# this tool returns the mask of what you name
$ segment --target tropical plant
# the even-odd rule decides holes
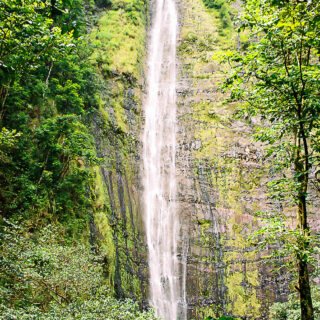
[[[249,0],[245,2],[243,14],[239,18],[240,29],[250,29],[250,45],[245,52],[230,52],[224,55],[223,61],[231,64],[234,73],[226,79],[223,88],[231,92],[230,101],[242,101],[244,107],[240,116],[248,119],[261,118],[255,138],[267,146],[267,155],[272,161],[273,168],[276,172],[276,177],[269,185],[271,189],[270,196],[279,209],[264,214],[266,225],[258,233],[270,238],[262,244],[278,241],[285,243],[280,255],[289,256],[294,265],[298,282],[297,288],[300,297],[301,319],[306,320],[314,319],[308,263],[312,263],[316,249],[312,243],[314,239],[308,224],[308,201],[311,190],[309,181],[314,178],[312,173],[316,171],[320,160],[318,143],[320,126],[320,98],[318,93],[320,88],[319,48],[320,22],[320,5],[318,1],[277,0],[273,1],[261,0]],[[292,205],[296,206],[297,212],[296,227],[290,229],[285,212],[289,210]],[[280,209],[284,206],[285,210]]]
[[[101,257],[88,246],[83,243],[68,243],[65,237],[63,227],[49,225],[40,232],[32,232],[32,227],[23,227],[7,220],[0,233],[0,319],[53,319],[124,319],[128,320],[132,319],[150,320],[155,319],[152,311],[141,312],[137,303],[130,300],[119,301],[111,297],[108,289],[104,284],[103,270],[104,266]]]
[[[301,315],[299,299],[298,300],[297,294],[290,294],[287,302],[273,304],[270,309],[270,319],[275,320],[297,320],[301,319]],[[320,319],[320,291],[318,287],[314,286],[311,288],[313,300],[314,314],[315,319],[318,320]]]

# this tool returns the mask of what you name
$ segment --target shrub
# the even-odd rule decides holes
[[[229,8],[225,0],[203,0],[206,7],[218,10],[219,16],[220,19],[222,24],[222,28],[229,28],[231,25],[231,19],[229,11]]]
[[[270,311],[270,320],[301,320],[300,302],[296,294],[291,294],[287,302],[281,303],[276,303],[271,306]],[[320,320],[320,287],[312,287],[312,293],[314,312],[314,320]]]
[[[204,0],[205,5],[209,8],[212,8],[219,9],[224,5],[225,1],[226,0]]]
[[[67,244],[63,237],[63,230],[53,226],[46,227],[39,233],[31,233],[30,229],[18,227],[7,220],[7,226],[1,228],[0,235],[0,320],[26,319],[31,320],[84,319],[124,319],[128,320],[139,319],[155,319],[152,311],[140,312],[138,305],[130,300],[119,301],[111,297],[104,283],[102,264],[98,255],[90,250],[89,246],[82,244]]]
[[[224,4],[220,7],[219,11],[219,15],[222,23],[222,27],[225,28],[227,28],[231,26],[231,19],[228,8],[226,4]]]

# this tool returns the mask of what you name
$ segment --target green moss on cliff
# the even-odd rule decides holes
[[[97,47],[92,57],[95,64],[99,67],[101,71],[113,76],[121,75],[135,81],[141,77],[142,65],[142,61],[145,54],[145,47],[147,7],[145,2],[138,0],[121,1],[115,0],[111,3],[111,8],[103,13],[97,23],[99,25],[93,31],[91,37]]]
[[[98,128],[92,128],[99,141],[97,146],[99,153],[104,154],[103,166],[104,174],[100,170],[96,172],[96,192],[98,196],[96,200],[96,206],[100,208],[95,214],[95,220],[100,238],[99,240],[107,258],[111,263],[110,272],[110,280],[118,297],[129,296],[141,301],[145,294],[145,285],[143,278],[146,271],[141,265],[146,254],[142,246],[141,225],[139,216],[140,210],[138,203],[139,191],[134,187],[137,183],[137,164],[135,158],[137,150],[137,142],[136,138],[139,134],[140,123],[139,114],[142,93],[140,84],[143,80],[143,62],[146,50],[147,2],[136,0],[119,1],[113,0],[108,9],[102,12],[91,35],[96,47],[91,59],[92,63],[97,69],[106,85],[106,92],[98,113],[100,123]]]
[[[192,253],[201,263],[200,268],[205,268],[206,280],[202,282],[205,288],[199,288],[199,296],[203,292],[217,301],[216,305],[204,307],[197,306],[194,311],[198,318],[209,316],[219,317],[224,314],[232,314],[236,316],[244,316],[249,315],[253,318],[260,316],[261,307],[263,303],[258,296],[260,279],[257,253],[254,252],[247,240],[248,235],[254,226],[252,213],[258,208],[262,209],[265,205],[262,186],[266,172],[260,159],[259,146],[250,141],[251,127],[245,122],[234,118],[237,104],[224,104],[225,95],[218,91],[219,82],[223,79],[223,73],[228,71],[226,67],[220,65],[213,58],[219,51],[237,47],[237,35],[229,26],[223,30],[219,7],[206,5],[200,0],[184,0],[182,11],[183,21],[179,54],[184,66],[182,77],[193,79],[192,91],[185,93],[183,99],[192,109],[192,119],[186,120],[194,124],[193,131],[195,146],[193,153],[197,193],[209,210],[212,217],[211,226],[205,223],[207,216],[202,218],[201,214],[209,214],[200,210],[196,220],[199,239],[198,245],[203,249],[194,248]],[[229,7],[229,13],[236,9]]]

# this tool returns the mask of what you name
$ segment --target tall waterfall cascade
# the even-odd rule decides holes
[[[155,0],[149,46],[147,86],[147,95],[145,105],[145,124],[143,136],[143,144],[144,148],[143,155],[144,216],[148,251],[148,258],[150,278],[150,287],[149,292],[151,303],[155,308],[157,316],[165,320],[186,320],[185,309],[185,277],[181,271],[181,263],[178,257],[178,248],[180,223],[176,203],[176,166],[175,162],[176,152],[176,54],[178,21],[175,0]]]

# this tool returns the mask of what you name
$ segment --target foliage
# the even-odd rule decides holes
[[[26,217],[36,213],[39,217],[47,214],[47,219],[59,216],[59,220],[72,223],[72,219],[76,217],[86,220],[85,216],[88,203],[87,189],[91,176],[84,166],[98,164],[89,133],[78,117],[74,115],[66,115],[51,118],[45,121],[34,131],[31,145],[29,134],[15,134],[16,144],[6,148],[6,159],[3,164],[4,177],[7,184],[3,186],[2,193],[5,200],[4,211],[7,216],[14,213]],[[6,162],[9,162],[9,167],[4,167]],[[6,146],[2,145],[2,150]],[[26,153],[20,155],[22,151]]]
[[[57,219],[68,224],[71,232],[83,230],[86,226],[88,218],[86,212],[90,199],[89,187],[91,182],[91,175],[88,167],[98,164],[92,139],[86,127],[86,114],[91,108],[98,108],[100,91],[103,87],[88,59],[92,51],[85,38],[80,36],[84,31],[84,1],[32,1],[6,0],[0,4],[1,29],[0,38],[1,43],[0,60],[0,122],[2,129],[1,136],[7,136],[10,132],[12,142],[9,146],[2,138],[0,144],[0,159],[1,179],[0,194],[1,214],[7,217],[46,218],[40,223],[45,224],[45,220]]]
[[[239,318],[235,318],[230,316],[222,316],[218,319],[217,320],[235,320]],[[208,317],[204,320],[215,320],[217,319],[215,319],[211,317]]]
[[[273,180],[269,184],[270,196],[274,203],[274,209],[264,215],[267,226],[258,231],[257,235],[268,236],[265,243],[279,241],[284,244],[284,251],[275,251],[273,254],[288,258],[295,267],[298,278],[302,319],[313,319],[312,303],[309,284],[308,265],[314,258],[315,251],[312,244],[318,245],[318,240],[314,243],[308,224],[308,199],[310,191],[310,180],[319,163],[319,157],[317,145],[320,112],[319,105],[320,101],[318,93],[320,88],[319,74],[320,70],[318,62],[319,57],[320,7],[317,1],[300,2],[294,1],[246,1],[244,13],[239,18],[240,29],[250,29],[250,45],[245,52],[230,52],[224,55],[224,61],[232,65],[233,73],[225,82],[223,88],[231,92],[230,101],[241,101],[244,107],[238,115],[251,119],[260,118],[255,138],[267,147],[267,155],[272,163],[274,173]],[[296,228],[288,223],[288,214],[294,204],[297,214]]]
[[[219,9],[223,6],[225,5],[226,1],[224,0],[204,0],[205,5],[209,8],[212,8]]]
[[[304,235],[296,228],[289,228],[288,225],[291,221],[286,216],[274,211],[270,212],[261,212],[256,214],[260,221],[261,225],[259,229],[249,239],[261,250],[272,248],[268,254],[269,263],[274,263],[275,268],[274,271],[278,271],[285,265],[288,271],[292,272],[297,277],[296,262],[296,257],[299,256],[310,265],[317,265],[317,258],[320,253],[320,238],[309,233]],[[302,252],[301,248],[301,244],[306,242],[309,244]],[[280,260],[282,263],[278,264]]]
[[[101,319],[102,314],[105,319],[155,319],[152,312],[140,312],[137,304],[129,300],[120,302],[108,296],[108,291],[103,285],[103,265],[100,257],[83,244],[68,244],[64,239],[61,227],[46,226],[40,233],[32,233],[30,229],[20,227],[7,221],[7,226],[2,228],[0,235],[1,239],[0,281],[1,285],[0,296],[0,319]]]
[[[127,152],[126,117],[123,105],[129,98],[126,93],[140,74],[139,65],[144,51],[145,27],[147,2],[138,0],[113,1],[103,0],[6,0],[0,2],[0,226],[4,224],[2,218],[15,220],[32,226],[30,237],[37,243],[37,232],[49,224],[58,224],[63,230],[62,238],[69,241],[77,239],[88,252],[88,238],[99,253],[103,254],[105,283],[112,293],[116,282],[116,265],[122,276],[123,296],[140,299],[139,277],[132,277],[132,263],[128,254],[133,246],[124,222],[120,218],[109,217],[118,215],[117,208],[111,210],[110,201],[105,183],[99,180],[109,175],[114,168],[97,157],[97,152],[107,161]],[[42,296],[47,302],[39,307],[37,300],[24,305],[25,310],[39,312],[37,318],[49,318],[56,314],[72,313],[65,304],[62,309],[47,293]],[[104,296],[90,299],[86,296],[86,308],[83,300],[74,302],[73,296],[68,300],[78,308],[87,309],[88,315],[95,304],[101,303],[101,308],[107,308]],[[40,299],[44,289],[33,295],[28,286],[26,296]],[[29,316],[20,309],[7,312],[16,313],[17,318]],[[64,243],[60,249],[70,256],[73,250]],[[103,177],[99,166],[105,166],[107,174]],[[11,264],[20,268],[22,261],[18,260]],[[123,310],[130,311],[129,302],[124,304]],[[54,258],[55,251],[51,253],[48,246],[45,251]],[[116,309],[122,305],[110,300]],[[4,301],[6,307],[11,308],[10,301]],[[113,249],[115,245],[117,252],[117,262]],[[121,160],[117,159],[117,172]],[[56,265],[64,262],[58,259]],[[136,101],[130,101],[133,107]],[[78,285],[85,287],[84,282]],[[26,243],[30,242],[26,235]]]
[[[207,8],[215,9],[218,11],[220,19],[221,19],[223,29],[224,28],[230,28],[231,26],[231,19],[229,6],[226,0],[203,0]]]
[[[11,131],[3,127],[0,133],[0,168],[4,168],[6,166],[10,165],[12,161],[12,157],[9,155],[14,148],[15,145],[20,134],[15,131],[16,130],[11,130]],[[4,170],[1,170],[0,173],[2,179],[5,179],[4,172]]]
[[[6,74],[11,81],[13,77],[26,70],[35,70],[41,66],[43,62],[51,58],[56,59],[60,57],[72,47],[72,32],[63,34],[61,28],[55,25],[53,21],[46,12],[49,4],[45,1],[35,0],[27,0],[22,3],[16,0],[6,0],[1,2],[0,6],[1,46],[0,56],[1,74],[1,80],[3,81]]]
[[[43,309],[47,309],[50,303],[54,301],[61,305],[67,304],[74,300],[87,298],[102,284],[102,273],[101,266],[98,262],[99,257],[95,256],[83,244],[78,244],[71,246],[67,246],[63,241],[61,234],[59,235],[57,228],[47,226],[38,234],[33,234],[22,228],[12,224],[10,227],[4,227],[1,231],[1,292],[1,302],[7,305],[14,306],[29,306],[36,305]]]
[[[36,307],[31,307],[27,309],[23,309],[15,310],[4,307],[2,315],[0,319],[7,320],[25,319],[26,320],[55,320],[60,319],[99,320],[103,319],[108,320],[156,320],[153,311],[147,311],[141,312],[139,309],[138,304],[128,299],[123,301],[119,301],[114,298],[101,295],[96,297],[94,297],[81,303],[76,302],[69,304],[67,308],[63,309],[57,304],[52,304],[49,310],[45,312]]]
[[[0,164],[1,168],[0,195],[1,214],[7,217],[35,218],[45,224],[45,220],[58,220],[69,225],[70,232],[77,233],[87,227],[88,218],[87,209],[92,203],[91,191],[92,181],[90,168],[98,163],[94,150],[95,146],[88,130],[92,114],[101,109],[102,99],[107,92],[105,83],[100,75],[99,64],[94,66],[91,60],[93,56],[93,43],[85,35],[93,2],[83,0],[31,1],[7,0],[0,3],[0,39],[1,43],[0,62],[0,126],[17,135],[13,146],[0,146],[1,154]],[[124,51],[123,57],[115,57],[129,77],[130,70],[136,67],[136,50],[129,49],[138,42],[134,39],[141,27],[144,16],[142,12],[145,5],[141,0],[128,2],[112,1],[112,12],[104,14],[108,19],[108,29],[113,28],[111,41],[103,41],[107,46],[102,53],[106,56]],[[107,134],[121,143],[124,135],[118,130]],[[124,117],[116,110],[117,119],[121,125]],[[128,63],[130,69],[124,67],[124,59],[133,56]],[[125,14],[128,26],[124,29],[122,23]],[[109,69],[108,62],[103,59],[103,67]],[[117,43],[119,32],[123,35]],[[142,35],[137,39],[141,41]]]
[[[301,320],[300,310],[300,306],[299,301],[296,294],[291,294],[287,302],[281,303],[276,303],[271,306],[270,311],[270,319],[275,320]],[[316,320],[320,320],[320,289],[317,287],[312,287],[312,291],[314,306],[314,316]]]

